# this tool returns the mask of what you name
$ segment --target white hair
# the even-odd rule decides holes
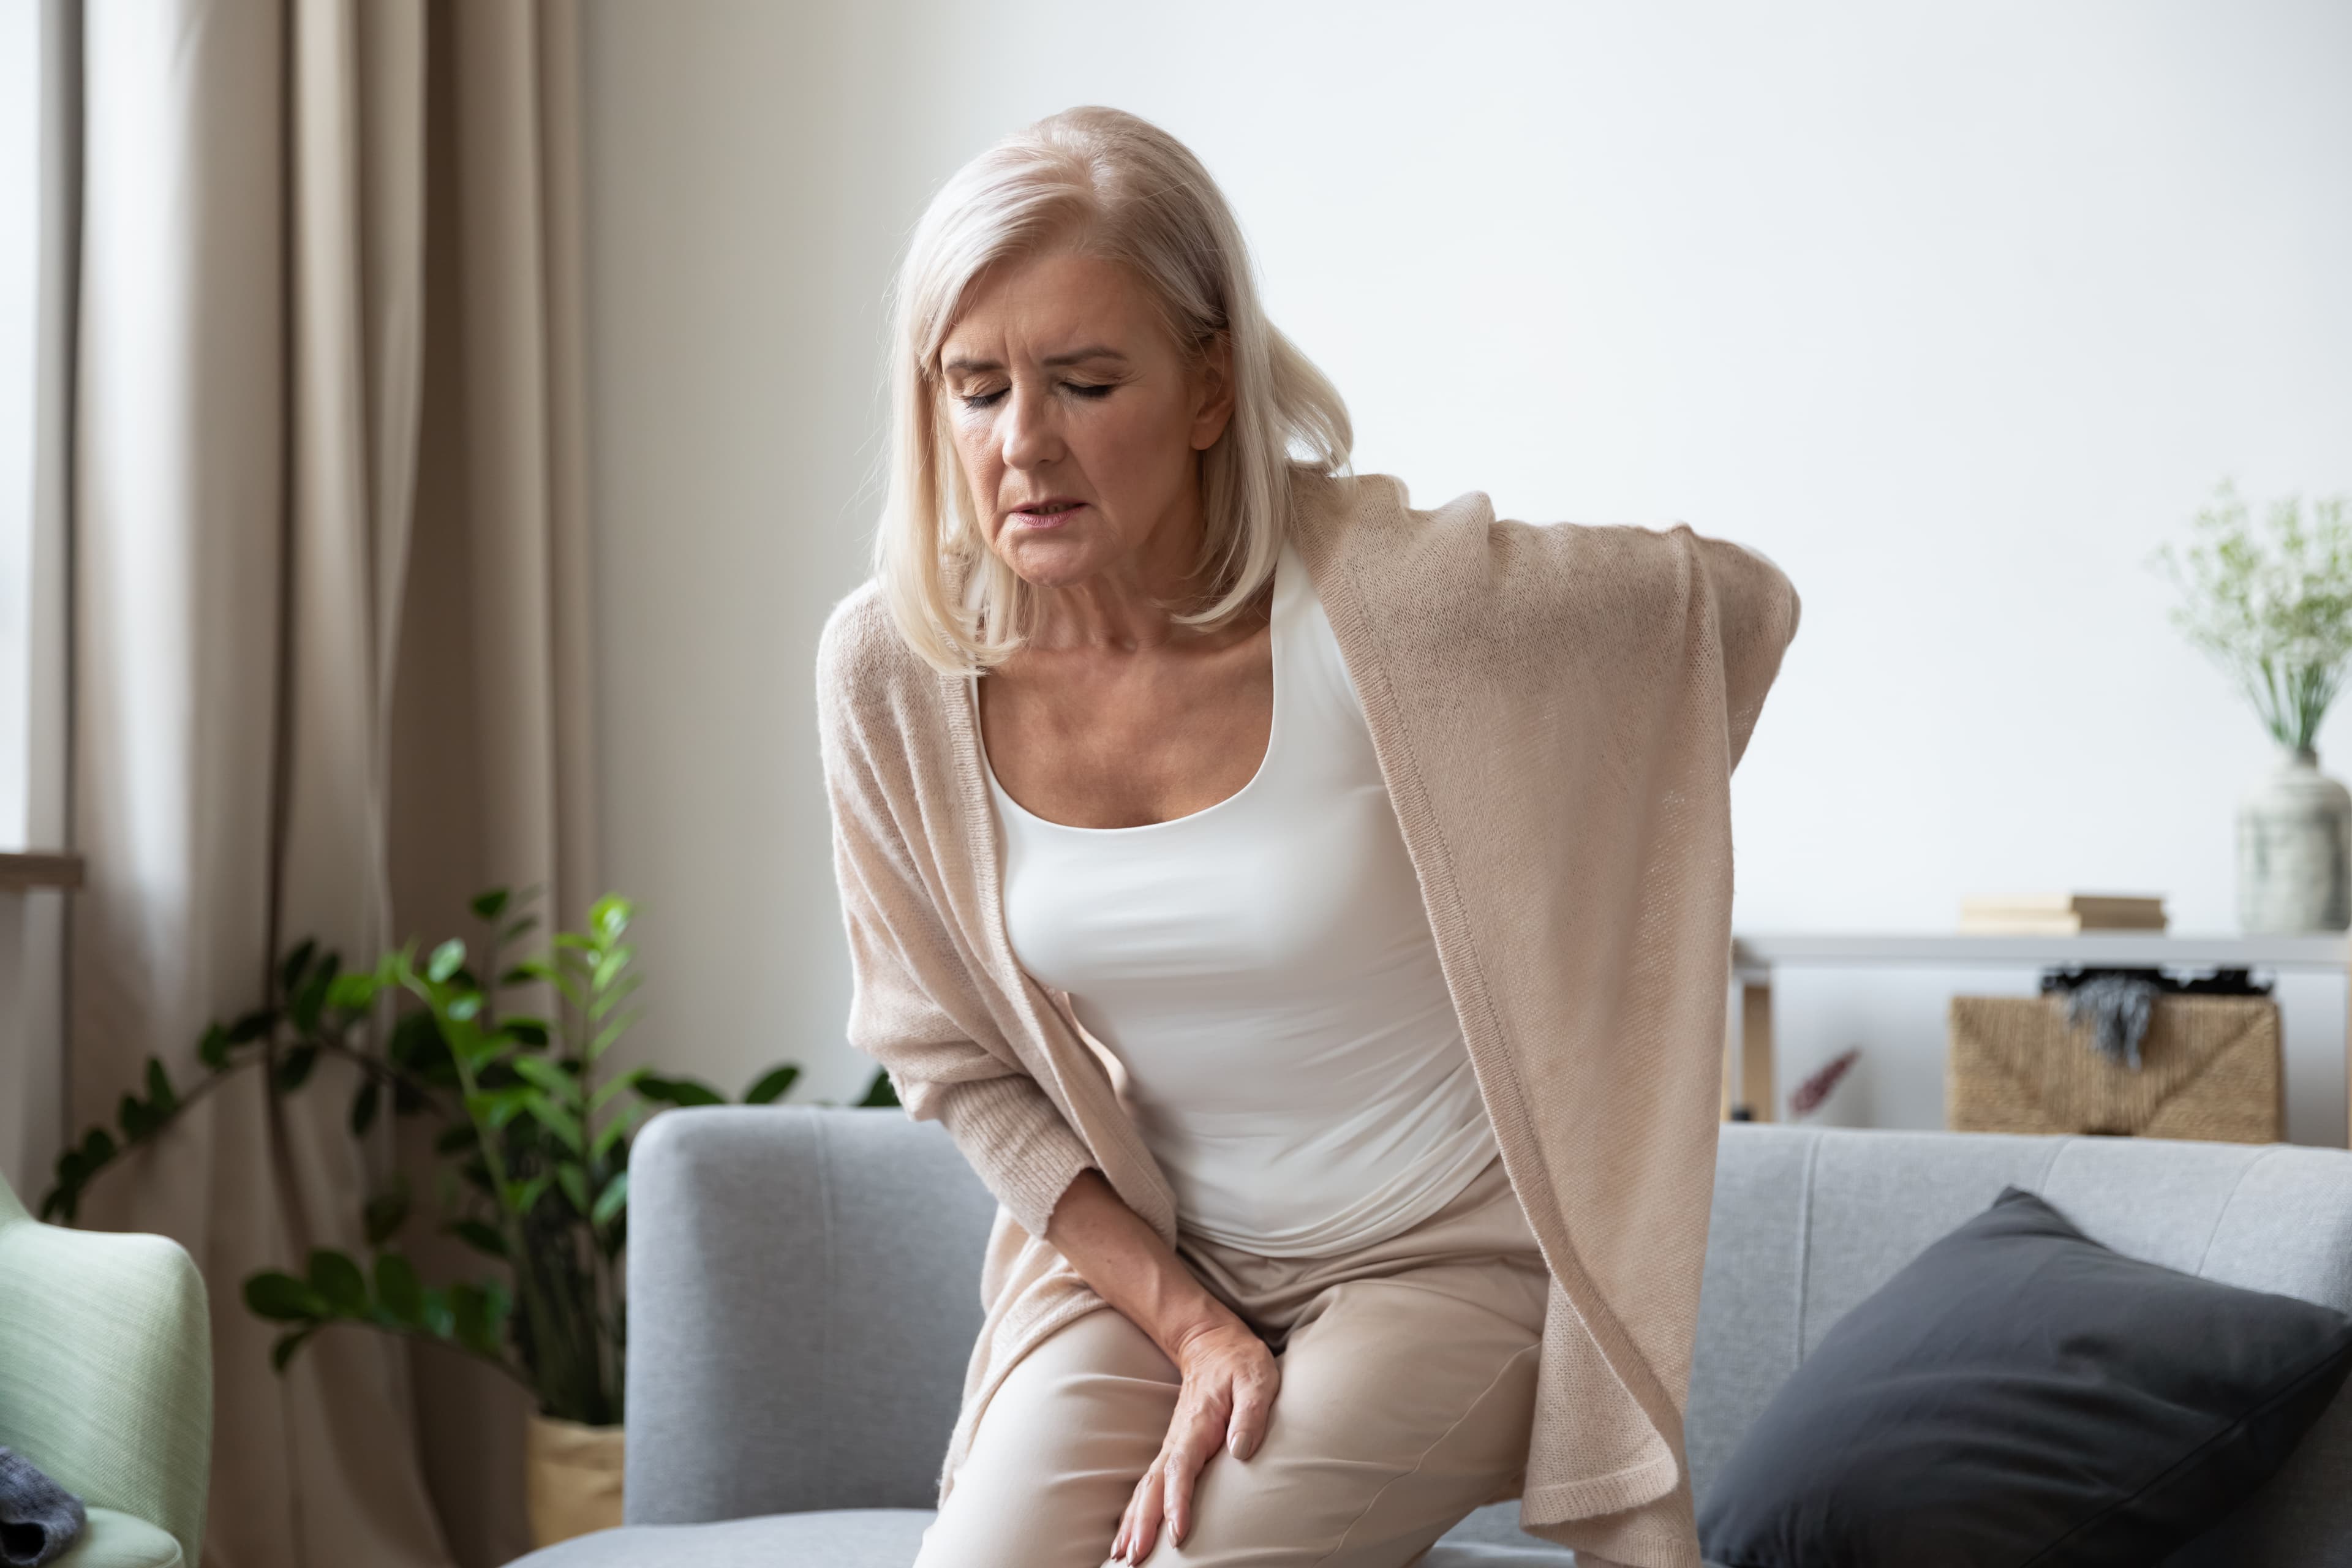
[[[1022,644],[1034,610],[1034,591],[990,551],[940,416],[940,353],[975,279],[998,261],[1064,246],[1125,264],[1146,286],[1187,363],[1194,365],[1220,333],[1229,342],[1234,406],[1221,437],[1198,457],[1204,524],[1198,570],[1216,595],[1206,608],[1178,619],[1211,627],[1241,612],[1270,578],[1289,528],[1293,469],[1329,475],[1345,471],[1353,440],[1349,415],[1333,384],[1264,315],[1240,227],[1207,170],[1181,142],[1149,121],[1116,109],[1081,105],[1050,116],[1003,140],[962,166],[936,195],[914,232],[894,290],[890,377],[893,424],[887,501],[875,545],[875,571],[898,629],[918,654],[940,669],[958,674],[1001,662]]]

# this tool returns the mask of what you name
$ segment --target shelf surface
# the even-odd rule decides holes
[[[1764,972],[1781,964],[1878,964],[2033,966],[2060,965],[2344,970],[2352,965],[2352,933],[2338,932],[2285,935],[2103,931],[2074,935],[2028,935],[1937,933],[1735,933],[1732,963],[1738,973]]]

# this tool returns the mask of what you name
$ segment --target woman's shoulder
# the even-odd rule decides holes
[[[1498,514],[1487,491],[1470,489],[1435,505],[1414,507],[1403,480],[1385,473],[1349,477],[1339,505],[1328,515],[1345,519],[1336,538],[1358,581],[1392,610],[1410,606],[1417,622],[1429,631],[1450,630],[1486,640],[1548,626],[1562,615],[1589,616],[1603,606],[1647,612],[1667,607],[1685,592],[1696,537],[1685,523],[1661,530],[1634,524],[1523,520]]]
[[[892,624],[878,579],[870,576],[837,601],[824,623],[818,641],[817,673],[821,684],[879,673],[893,660],[893,643],[903,652],[903,642]]]
[[[902,729],[911,710],[936,705],[940,676],[910,647],[897,626],[878,580],[870,577],[841,598],[828,614],[818,638],[815,663],[816,695],[821,723],[830,736],[870,729],[877,723]]]

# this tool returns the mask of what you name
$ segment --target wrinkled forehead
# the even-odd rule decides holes
[[[1174,340],[1160,303],[1136,270],[1116,259],[1071,247],[1008,258],[977,274],[943,333],[932,362],[933,374],[943,376],[1034,367],[1052,369],[1092,360],[1135,363],[1169,350]]]

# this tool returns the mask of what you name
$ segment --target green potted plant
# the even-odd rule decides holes
[[[2346,496],[2317,500],[2306,523],[2299,497],[2272,503],[2266,530],[2257,531],[2233,483],[2225,479],[2196,518],[2193,537],[2184,549],[2165,542],[2152,555],[2184,595],[2170,616],[2176,626],[2224,669],[2245,694],[2278,749],[2275,767],[2242,801],[2237,827],[2239,920],[2249,932],[2342,931],[2352,925],[2352,791],[2320,772],[2315,742],[2321,721],[2342,686],[2352,654],[2352,523]]]
[[[383,1110],[437,1121],[439,1226],[499,1266],[488,1277],[428,1285],[398,1245],[413,1207],[400,1175],[364,1204],[367,1265],[337,1248],[313,1248],[301,1275],[264,1269],[243,1282],[247,1309],[285,1327],[271,1352],[279,1372],[310,1336],[336,1324],[358,1324],[434,1342],[496,1367],[531,1392],[530,1504],[539,1544],[618,1522],[625,1327],[621,1257],[626,1237],[629,1142],[640,1121],[659,1106],[727,1103],[709,1084],[638,1067],[600,1079],[599,1063],[635,1018],[630,902],[610,894],[591,906],[585,931],[555,932],[540,950],[515,960],[508,955],[539,923],[521,900],[495,889],[472,900],[485,932],[475,946],[452,938],[420,959],[415,942],[382,955],[370,970],[344,971],[338,955],[304,941],[284,955],[265,1005],[207,1030],[196,1051],[206,1075],[183,1095],[159,1059],[148,1059],[143,1095],[124,1094],[118,1111],[121,1137],[96,1126],[62,1154],[40,1214],[70,1223],[88,1183],[236,1074],[261,1069],[272,1098],[299,1091],[321,1057],[341,1057],[361,1069],[347,1119],[353,1136],[364,1137]],[[745,1104],[772,1103],[791,1089],[800,1069],[787,1063],[761,1072],[741,1097]],[[510,1010],[500,1000],[520,993],[550,1000],[551,1016]],[[861,1104],[896,1104],[886,1075],[877,1072]]]

